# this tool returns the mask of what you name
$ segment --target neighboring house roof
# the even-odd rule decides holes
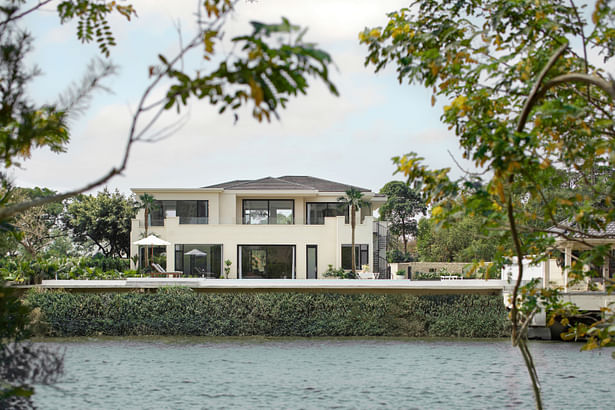
[[[353,186],[310,176],[283,176],[281,177],[269,177],[252,180],[236,180],[208,186],[202,188],[222,188],[226,190],[315,190],[321,192],[344,192]],[[368,189],[362,188],[355,186],[354,188],[362,192],[372,192]]]
[[[589,236],[602,236],[606,238],[615,238],[615,222],[611,222],[606,225],[605,231],[599,231],[595,229],[589,229],[587,232]],[[568,230],[558,227],[554,226],[548,229],[555,234],[569,234],[574,237],[582,237],[582,235],[576,232],[568,232]],[[569,221],[564,221],[559,225],[568,226],[572,228],[576,228],[574,222],[572,225]]]

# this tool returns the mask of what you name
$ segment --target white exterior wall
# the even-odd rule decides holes
[[[175,271],[175,244],[197,244],[222,245],[222,260],[232,260],[230,278],[237,278],[238,266],[238,245],[295,245],[295,275],[296,279],[306,279],[306,245],[317,245],[317,266],[318,278],[322,278],[330,263],[335,268],[341,267],[341,247],[345,244],[351,244],[351,224],[345,224],[345,217],[335,217],[325,218],[325,225],[305,225],[306,202],[336,202],[338,195],[294,197],[287,195],[279,195],[275,196],[253,193],[248,196],[234,193],[222,192],[201,193],[183,192],[157,192],[153,190],[147,192],[158,200],[209,200],[209,224],[179,225],[179,217],[165,217],[164,226],[150,226],[148,231],[171,243],[167,248],[167,271]],[[256,225],[242,224],[242,199],[294,199],[295,203],[294,215],[295,225]],[[357,224],[355,231],[355,244],[369,244],[369,265],[373,267],[373,216],[366,216],[363,224]],[[131,255],[138,255],[138,247],[132,244],[144,236],[144,213],[142,209],[132,221],[131,240]],[[356,222],[360,221],[359,214]]]

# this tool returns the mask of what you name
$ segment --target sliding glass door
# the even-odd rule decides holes
[[[295,279],[295,245],[238,245],[239,273],[239,277],[245,279]]]

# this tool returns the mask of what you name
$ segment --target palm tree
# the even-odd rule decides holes
[[[363,198],[362,192],[353,187],[352,187],[346,191],[344,196],[338,197],[338,202],[348,207],[350,211],[351,220],[351,235],[352,239],[351,250],[351,262],[352,260],[351,270],[353,274],[356,274],[355,245],[356,212],[363,206],[368,204]]]
[[[142,202],[140,208],[144,209],[144,219],[145,237],[149,236],[148,235],[149,221],[150,214],[155,210],[159,208],[154,197],[149,194],[145,193],[139,196],[139,200]],[[145,266],[149,266],[148,251],[146,249],[145,258]]]

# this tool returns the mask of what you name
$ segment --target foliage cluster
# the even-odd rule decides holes
[[[137,214],[137,203],[133,197],[125,196],[118,191],[109,192],[106,188],[95,195],[80,195],[67,201],[66,210],[63,215],[63,221],[67,230],[69,230],[74,241],[79,244],[94,243],[98,250],[106,256],[129,257],[130,249],[130,239],[131,221]]]
[[[462,215],[481,218],[483,232],[496,246],[491,271],[498,271],[515,257],[519,260],[529,257],[540,262],[552,257],[558,245],[556,239],[575,243],[584,251],[563,270],[573,283],[584,279],[592,270],[585,267],[604,265],[610,246],[602,241],[610,237],[606,229],[615,222],[615,179],[611,177],[615,164],[615,83],[605,70],[615,54],[615,11],[610,1],[597,0],[590,6],[566,0],[520,1],[484,0],[416,0],[409,7],[389,14],[387,23],[382,27],[366,28],[358,37],[369,49],[365,62],[380,70],[391,63],[396,66],[399,81],[422,85],[432,90],[432,105],[438,97],[447,100],[441,119],[457,135],[463,156],[482,172],[468,172],[456,181],[449,177],[450,168],[430,170],[415,152],[394,158],[399,169],[433,206],[432,214],[443,226]],[[557,312],[566,320],[567,312],[554,289],[522,288],[523,266],[519,263],[519,271],[511,299],[512,343],[520,349],[529,373],[538,409],[543,408],[538,376],[526,342],[527,326],[533,315],[540,311]],[[612,305],[603,309],[604,318],[587,329],[579,327],[575,337],[586,337],[591,328],[599,341],[586,346],[615,346],[615,313]],[[571,175],[576,177],[568,189],[561,190]],[[568,313],[574,313],[570,303]]]
[[[128,259],[110,258],[98,255],[94,257],[41,257],[34,259],[6,258],[0,259],[0,278],[9,281],[14,281],[24,284],[40,283],[44,279],[67,279],[119,279],[125,277],[136,276],[138,272],[129,270],[130,265]]]
[[[439,272],[425,272],[417,271],[412,273],[412,280],[423,281],[439,280],[443,273]]]
[[[387,200],[380,208],[380,219],[385,220],[389,222],[389,232],[393,235],[401,240],[403,244],[403,249],[399,251],[404,254],[408,254],[408,242],[410,237],[415,237],[417,233],[417,222],[415,218],[417,215],[426,213],[426,206],[424,201],[421,197],[420,192],[412,188],[407,182],[397,181],[392,181],[384,185],[385,186],[379,192],[387,196]]]
[[[28,303],[41,311],[50,336],[135,335],[262,336],[376,336],[457,337],[503,337],[509,334],[507,315],[501,296],[471,295],[413,296],[405,295],[351,295],[331,293],[308,294],[304,293],[198,293],[186,288],[165,288],[156,293],[68,293],[60,291],[32,291],[27,296]]]
[[[357,279],[357,274],[352,272],[353,271],[347,271],[342,268],[336,268],[338,269],[333,268],[333,265],[329,264],[328,267],[327,271],[324,272],[324,277],[335,277],[341,279]]]
[[[413,254],[409,252],[404,252],[398,249],[387,250],[387,262],[391,263],[408,262],[412,262],[416,260]]]
[[[494,256],[496,249],[496,244],[482,233],[482,219],[471,216],[465,216],[460,218],[448,221],[445,228],[439,225],[435,218],[424,218],[419,221],[417,240],[417,251],[420,261],[427,262],[470,262],[478,260],[490,261]]]

